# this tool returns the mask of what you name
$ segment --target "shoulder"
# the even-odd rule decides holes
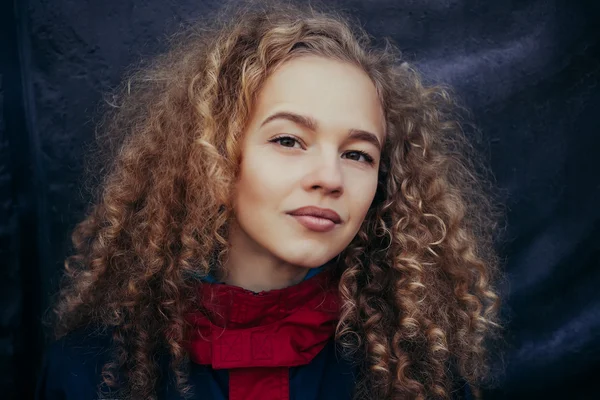
[[[102,380],[101,373],[103,365],[110,359],[112,344],[110,333],[106,332],[99,332],[88,329],[84,329],[70,333],[55,341],[48,346],[44,354],[42,367],[37,384],[36,400],[75,399],[96,399],[98,385]]]
[[[47,349],[47,354],[55,359],[67,363],[78,362],[86,363],[93,359],[96,359],[108,354],[112,346],[112,341],[110,331],[98,331],[90,329],[81,329],[68,334],[50,344]]]

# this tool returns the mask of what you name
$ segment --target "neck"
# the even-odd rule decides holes
[[[261,262],[259,257],[255,258],[251,261],[247,256],[242,259],[231,253],[224,269],[226,271],[221,278],[224,283],[240,287],[255,292],[259,292],[280,289],[294,285],[302,281],[308,272],[308,268],[294,267],[288,264],[282,263],[269,263],[267,259]]]
[[[260,251],[259,246],[253,246],[246,240],[236,240],[239,236],[235,234],[230,234],[229,239],[231,245],[228,257],[218,278],[223,282],[227,284],[237,286],[255,292],[267,291],[271,290],[282,289],[294,285],[302,281],[308,273],[309,268],[296,266],[282,261],[263,251]]]

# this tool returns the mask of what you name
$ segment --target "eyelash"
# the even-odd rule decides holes
[[[353,150],[350,152],[356,153],[364,157],[366,161],[364,161],[370,165],[374,165],[374,159],[367,153],[363,151],[359,150]],[[301,144],[299,140],[291,136],[286,135],[283,135],[276,137],[269,140],[269,142],[275,143],[278,142],[283,139],[289,139]],[[291,148],[292,147],[284,146],[283,147]]]

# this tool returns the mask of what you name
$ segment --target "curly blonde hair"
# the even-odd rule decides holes
[[[493,238],[499,232],[503,211],[493,200],[492,187],[484,177],[485,168],[461,128],[456,105],[445,88],[425,85],[416,70],[405,62],[391,41],[377,47],[358,22],[342,13],[272,1],[221,9],[220,17],[202,21],[170,38],[170,51],[131,72],[112,96],[98,130],[98,149],[88,163],[90,178],[101,177],[92,186],[94,201],[72,235],[74,254],[66,259],[64,277],[52,320],[57,338],[84,327],[100,327],[111,330],[115,355],[102,371],[105,384],[117,386],[119,371],[126,371],[125,397],[133,399],[155,399],[159,366],[154,354],[161,350],[167,353],[182,396],[192,395],[192,386],[187,382],[189,359],[183,343],[189,330],[184,319],[185,311],[198,306],[195,295],[199,277],[209,273],[215,253],[221,262],[228,255],[227,228],[231,220],[230,193],[238,172],[240,137],[260,88],[275,68],[294,57],[313,55],[344,61],[360,68],[373,80],[385,113],[386,133],[376,197],[358,234],[340,256],[337,269],[342,306],[335,339],[350,353],[363,362],[356,386],[356,398],[391,399],[443,399],[451,397],[452,383],[458,373],[477,392],[490,370],[486,339],[499,336],[499,297],[495,288],[501,276]]]

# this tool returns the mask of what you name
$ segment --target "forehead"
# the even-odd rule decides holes
[[[253,123],[258,123],[274,111],[285,110],[311,116],[325,127],[345,129],[362,129],[371,131],[383,137],[383,112],[375,86],[368,75],[362,70],[352,64],[316,56],[303,56],[288,61],[279,66],[266,80],[254,103]]]

